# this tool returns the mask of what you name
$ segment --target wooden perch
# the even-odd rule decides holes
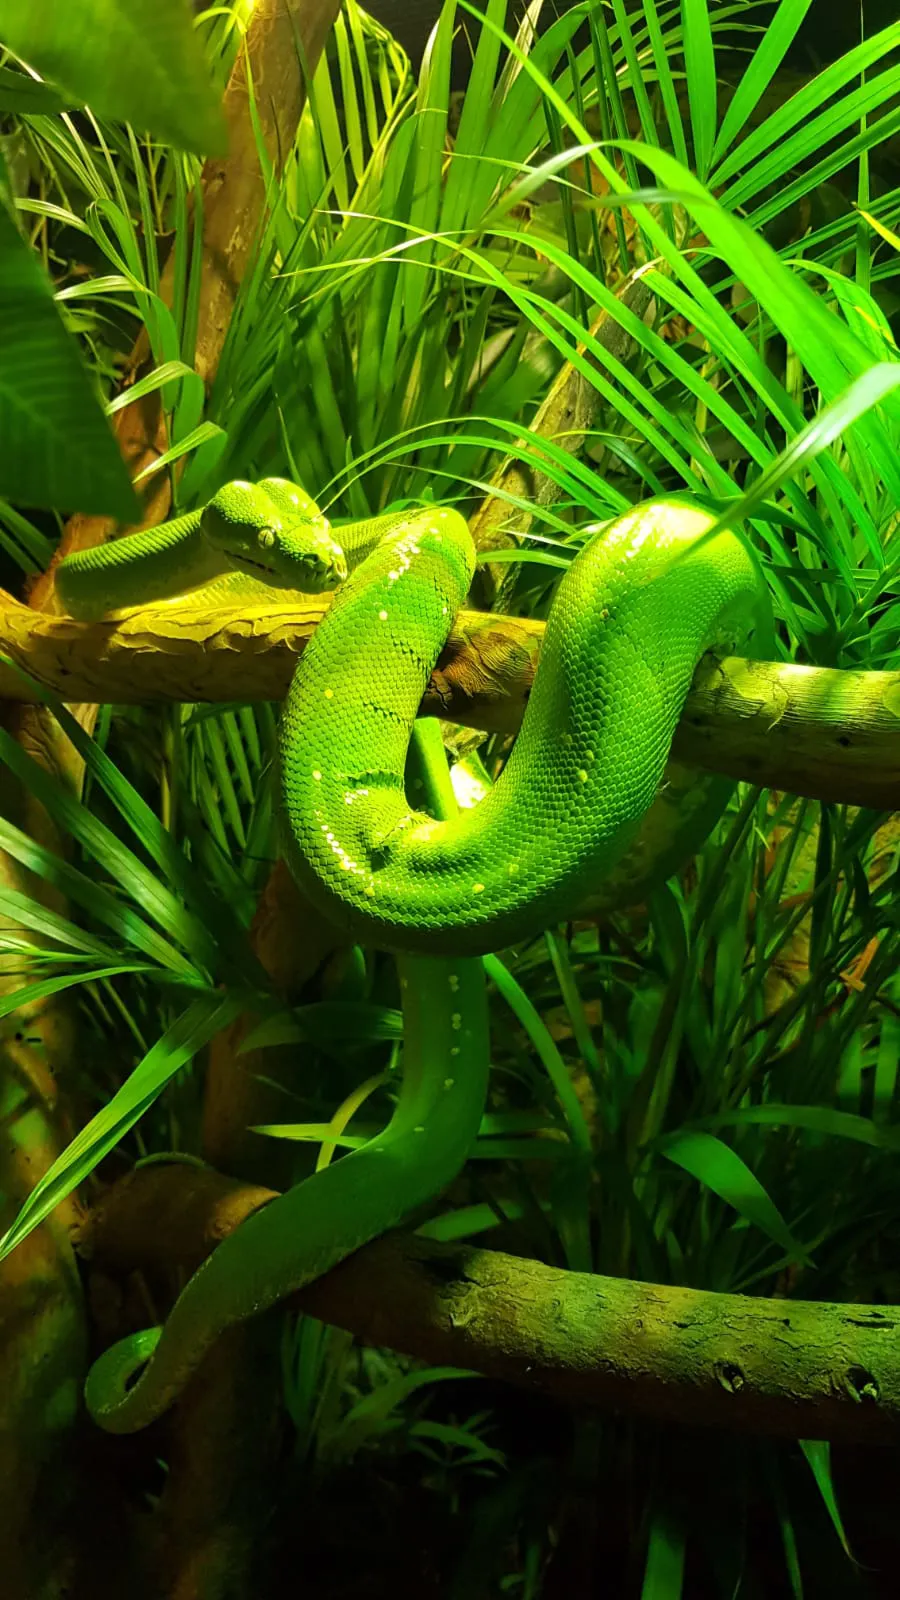
[[[295,1308],[354,1333],[359,1339],[441,1365],[460,1366],[580,1405],[777,1436],[897,1443],[900,1436],[900,1310],[893,1307],[759,1298],[576,1273],[470,1245],[440,1243],[398,1232],[366,1246],[291,1300]],[[193,1271],[222,1237],[275,1194],[191,1166],[159,1165],[135,1171],[114,1185],[90,1215],[80,1245],[95,1265],[110,1273]]]
[[[258,606],[205,611],[171,603],[130,612],[117,621],[84,624],[34,611],[3,595],[0,607],[0,652],[13,666],[0,660],[0,697],[27,702],[37,697],[14,665],[66,700],[97,703],[240,702],[283,698],[297,657],[330,603],[329,596],[284,599]],[[701,665],[676,736],[674,755],[681,761],[753,783],[819,799],[889,810],[900,809],[900,672],[853,672],[733,658]],[[499,613],[460,612],[423,702],[422,712],[475,728],[513,733],[521,721],[539,656],[544,623]]]

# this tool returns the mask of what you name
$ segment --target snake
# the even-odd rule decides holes
[[[423,693],[471,584],[477,555],[464,517],[451,506],[431,504],[333,526],[300,484],[272,478],[226,484],[199,510],[63,559],[54,570],[58,595],[72,616],[89,622],[158,600],[179,604],[259,599],[270,589],[335,593],[293,671],[278,729],[281,842],[291,873],[310,900],[356,942],[395,953],[403,1014],[403,1074],[393,1114],[380,1134],[258,1209],[216,1247],[183,1288],[164,1324],[118,1341],[92,1364],[84,1390],[89,1413],[108,1432],[131,1432],[146,1425],[170,1407],[223,1330],[282,1301],[433,1199],[461,1170],[477,1136],[486,1098],[490,1055],[483,955],[519,943],[564,920],[640,849],[641,828],[662,789],[673,736],[698,665],[709,652],[765,656],[773,650],[772,612],[765,578],[749,541],[691,496],[672,494],[634,505],[591,533],[557,584],[521,729],[499,776],[476,805],[463,810],[441,800],[443,754],[415,728]],[[678,818],[640,863],[641,888],[669,875],[711,827],[724,803],[721,787],[682,827]],[[430,780],[430,809],[410,805],[405,778],[411,746]]]

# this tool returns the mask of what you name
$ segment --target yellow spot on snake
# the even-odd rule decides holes
[[[455,1080],[452,1078],[446,1078],[443,1083],[443,1087],[447,1090],[451,1089],[454,1085]]]
[[[460,1013],[454,1013],[451,1017],[451,1025],[454,1030],[460,1030],[462,1023],[462,1018]]]
[[[414,1128],[414,1133],[419,1134],[424,1134],[425,1130],[424,1126],[420,1125]]]
[[[314,781],[321,781],[322,775],[321,770],[314,770],[312,774]]]
[[[454,992],[458,991],[459,985],[459,977],[456,973],[451,973],[448,980],[450,988]]]
[[[584,769],[580,769],[577,774],[578,778],[581,783],[586,783],[588,779],[588,772]]]
[[[460,1055],[460,1047],[456,1046],[452,1046],[449,1054],[453,1057]]]
[[[519,864],[516,862],[509,862],[507,870],[509,875],[515,875],[519,869]]]
[[[482,882],[477,882],[472,885],[473,893],[480,893],[484,891],[485,886]]]
[[[380,620],[387,620],[388,614],[386,610],[382,609],[379,613]]]
[[[333,698],[333,690],[330,688],[326,688],[324,691],[324,697],[329,699]]]

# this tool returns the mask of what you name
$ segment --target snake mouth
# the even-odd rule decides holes
[[[233,563],[241,568],[247,568],[263,574],[268,578],[277,580],[278,575],[273,569],[262,562],[254,561],[243,554],[233,555],[229,558]]]
[[[252,576],[260,575],[271,589],[300,592],[310,594],[334,590],[341,586],[343,579],[339,571],[331,569],[321,576],[304,569],[287,572],[254,560],[242,552],[231,554],[228,558],[233,567]]]

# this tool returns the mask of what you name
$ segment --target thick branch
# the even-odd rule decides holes
[[[674,753],[681,762],[802,795],[884,809],[900,809],[900,672],[853,672],[731,659],[701,668],[677,733]],[[325,596],[267,602],[263,607],[204,612],[171,605],[144,608],[117,621],[87,625],[33,611],[7,598],[0,608],[0,653],[66,700],[125,703],[164,701],[223,702],[279,699],[284,695],[298,655],[330,602]],[[544,623],[497,614],[464,611],[459,615],[423,703],[423,712],[475,728],[514,732],[522,719],[540,652]],[[0,662],[0,697],[29,701],[35,694],[17,673]]]
[[[297,1308],[350,1331],[361,1339],[439,1364],[456,1365],[577,1403],[666,1419],[792,1437],[898,1442],[900,1430],[900,1312],[890,1307],[755,1298],[573,1273],[481,1248],[440,1243],[397,1233],[366,1247],[296,1297]],[[94,1261],[111,1271],[193,1268],[224,1232],[273,1196],[270,1191],[246,1188],[212,1173],[185,1166],[140,1169],[112,1188],[85,1230],[83,1245]]]

